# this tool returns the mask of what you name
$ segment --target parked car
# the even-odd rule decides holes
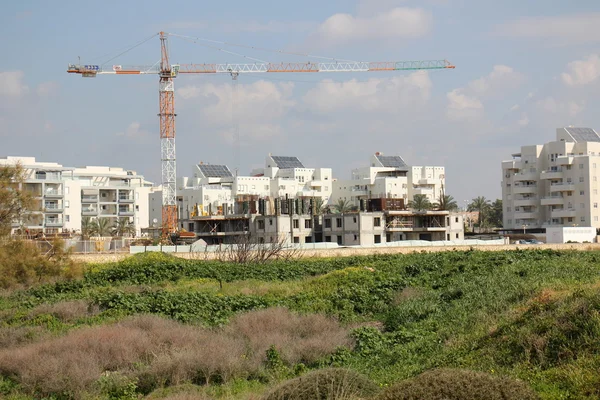
[[[535,239],[528,239],[530,240],[525,240],[524,243],[527,244],[544,244],[543,242]]]

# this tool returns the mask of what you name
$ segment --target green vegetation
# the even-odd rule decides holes
[[[252,265],[182,259],[159,253],[137,255],[117,263],[90,266],[80,278],[63,278],[59,281],[6,292],[0,299],[0,396],[17,399],[45,398],[62,399],[77,398],[126,399],[147,396],[152,399],[223,398],[231,399],[270,398],[301,399],[292,393],[326,389],[344,395],[323,398],[436,398],[435,388],[444,387],[454,390],[451,399],[475,399],[476,388],[484,386],[501,398],[579,399],[600,398],[600,253],[530,249],[499,252],[460,251],[268,262]],[[452,389],[449,381],[475,391]],[[372,389],[356,392],[348,382],[358,382],[356,387]]]

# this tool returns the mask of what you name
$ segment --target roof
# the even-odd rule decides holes
[[[198,167],[202,173],[206,177],[233,177],[233,175],[229,169],[226,165],[199,164]]]
[[[384,167],[391,168],[405,169],[409,167],[407,165],[404,161],[400,156],[390,156],[376,155],[377,158]]]
[[[301,168],[305,168],[303,164],[301,162],[297,157],[283,156],[271,156],[271,157],[276,164],[277,167],[282,169]]]
[[[574,127],[566,127],[565,130],[571,135],[575,142],[600,142],[600,135],[590,128]]]

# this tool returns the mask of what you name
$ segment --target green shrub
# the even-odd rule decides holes
[[[345,400],[369,398],[378,392],[379,387],[366,377],[351,370],[339,368],[328,368],[314,371],[302,376],[284,382],[264,396],[264,400]]]
[[[466,370],[450,369],[439,369],[426,372],[416,377],[391,386],[374,399],[379,400],[532,400],[539,399],[538,395],[530,389],[526,383],[506,377]]]

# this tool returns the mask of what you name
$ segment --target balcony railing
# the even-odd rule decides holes
[[[63,191],[61,190],[48,190],[44,192],[44,196],[47,197],[59,197],[63,196]]]
[[[45,225],[49,227],[53,227],[62,226],[63,224],[63,220],[61,219],[46,219],[45,221]]]
[[[97,202],[98,200],[98,196],[96,195],[82,195],[81,198],[82,202]]]

